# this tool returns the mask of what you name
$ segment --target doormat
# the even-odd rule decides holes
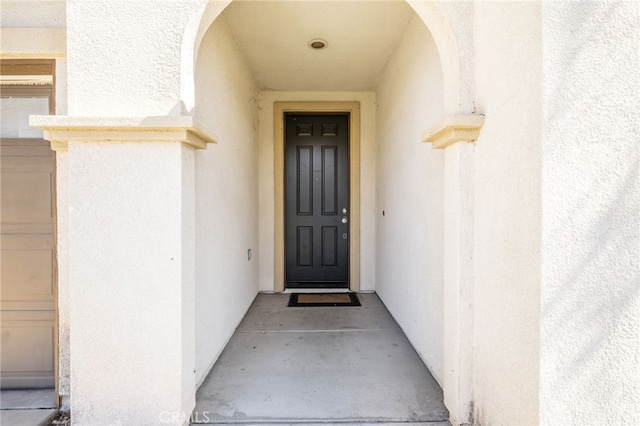
[[[361,306],[359,299],[355,293],[292,293],[289,300],[288,307],[322,307],[355,306]]]

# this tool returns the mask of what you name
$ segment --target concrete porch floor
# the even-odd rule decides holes
[[[47,425],[57,412],[55,393],[55,389],[35,389],[31,390],[4,390],[0,391],[0,425],[23,426],[30,426]]]
[[[200,424],[281,424],[402,423],[448,425],[448,413],[443,403],[443,392],[376,294],[358,294],[362,307],[317,307],[287,308],[289,294],[259,294],[217,362],[197,393],[193,422]]]

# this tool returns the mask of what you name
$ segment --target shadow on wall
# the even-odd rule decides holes
[[[629,115],[621,114],[620,101],[613,94],[632,92],[627,79],[617,76],[630,68],[627,56],[633,47],[620,46],[616,51],[603,46],[603,35],[600,30],[618,21],[624,31],[625,12],[616,4],[589,3],[580,5],[580,16],[573,16],[572,6],[563,6],[554,13],[566,14],[562,28],[551,26],[548,34],[549,40],[571,37],[571,42],[563,51],[551,52],[547,60],[551,66],[545,70],[545,79],[554,90],[546,96],[551,104],[544,121],[553,138],[546,147],[549,166],[543,166],[543,175],[548,174],[553,181],[542,183],[551,188],[551,201],[558,201],[559,205],[549,203],[548,211],[543,211],[543,220],[549,221],[550,229],[545,232],[543,243],[546,268],[551,271],[551,279],[562,277],[559,282],[550,281],[542,284],[548,289],[541,313],[541,320],[548,359],[541,367],[552,368],[554,376],[547,377],[568,394],[588,389],[601,408],[614,397],[615,387],[623,392],[630,390],[625,383],[637,383],[638,338],[636,321],[640,295],[639,255],[640,237],[640,200],[638,193],[640,159],[626,132],[633,131]],[[588,125],[588,130],[579,129],[565,140],[557,136],[568,134],[562,129],[575,127],[576,123]],[[595,63],[603,65],[588,75],[582,74],[587,65],[592,69]],[[605,397],[596,394],[595,389],[607,389],[612,394]],[[634,364],[637,372],[628,371]],[[621,70],[614,64],[625,64]]]
[[[640,161],[636,161],[627,169],[624,182],[615,198],[608,203],[609,208],[590,224],[590,246],[583,251],[584,256],[576,266],[566,272],[564,281],[557,286],[544,305],[541,321],[549,325],[545,331],[547,336],[576,336],[570,341],[556,341],[551,344],[568,348],[559,352],[571,352],[568,367],[560,378],[559,386],[565,386],[568,392],[580,382],[586,382],[595,387],[600,380],[611,377],[610,365],[601,361],[610,358],[609,349],[612,339],[621,340],[612,334],[629,332],[621,329],[631,318],[629,314],[640,297],[640,275],[629,278],[610,271],[626,271],[639,266],[628,264],[638,260],[638,255],[629,253],[629,240],[640,241],[640,229],[636,213],[640,210],[637,193],[639,178]],[[579,203],[581,208],[571,213],[570,217],[579,218],[583,216],[584,203]],[[627,348],[630,356],[635,349],[632,345]],[[620,264],[612,266],[612,258]],[[576,330],[581,330],[580,335],[575,335]],[[566,226],[575,226],[570,223]]]

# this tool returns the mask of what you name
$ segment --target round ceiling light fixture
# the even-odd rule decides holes
[[[322,39],[317,38],[309,41],[308,44],[309,47],[316,50],[320,50],[326,48],[328,44],[327,41]]]

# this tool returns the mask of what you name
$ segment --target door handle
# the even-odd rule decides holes
[[[342,220],[341,220],[343,224],[346,224],[348,222],[348,218],[345,216],[343,216]]]

